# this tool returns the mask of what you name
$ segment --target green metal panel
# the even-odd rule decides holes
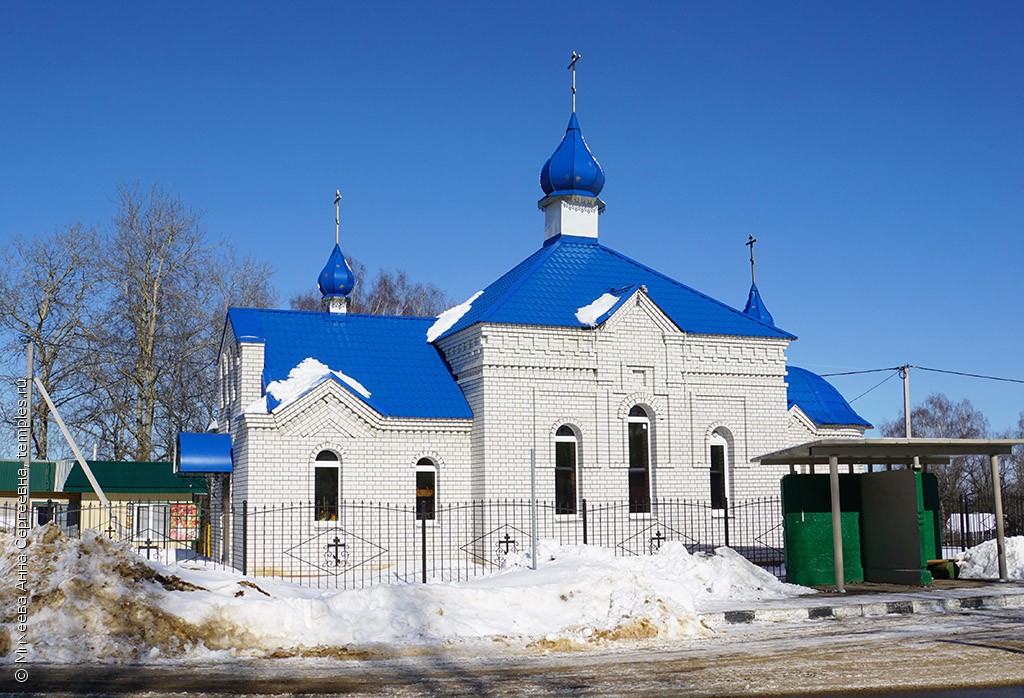
[[[943,558],[942,543],[943,522],[942,520],[937,477],[931,473],[922,473],[919,477],[919,486],[921,493],[922,509],[925,516],[922,532],[922,554],[925,561]]]
[[[31,463],[29,484],[31,492],[54,492],[54,482],[56,466],[53,461],[35,461]],[[0,492],[17,492],[19,477],[19,471],[24,465],[24,461],[0,460]]]
[[[830,487],[828,475],[786,475],[781,482],[787,580],[793,583],[811,586],[835,584]],[[862,582],[864,574],[861,562],[860,545],[860,490],[857,475],[843,474],[839,476],[844,576],[847,582]]]
[[[206,493],[206,487],[204,478],[174,475],[172,463],[166,462],[133,462],[87,461],[102,489],[108,493],[140,493],[169,494]],[[92,488],[81,466],[76,463],[68,477],[64,487],[64,492],[91,492]]]

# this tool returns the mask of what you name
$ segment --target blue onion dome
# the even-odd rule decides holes
[[[598,197],[605,183],[605,174],[600,165],[591,153],[584,140],[574,111],[571,116],[565,135],[558,147],[542,168],[540,176],[540,183],[545,195],[580,195],[590,197]]]
[[[319,288],[324,297],[339,296],[347,296],[352,290],[354,286],[354,275],[338,244],[336,244],[328,260],[319,277]]]

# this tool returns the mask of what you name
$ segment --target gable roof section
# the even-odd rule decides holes
[[[485,289],[466,314],[441,336],[447,336],[478,322],[554,326],[585,327],[574,315],[578,309],[591,303],[605,293],[628,295],[630,289],[644,285],[650,297],[682,331],[700,334],[756,336],[796,339],[794,335],[751,317],[738,310],[705,295],[588,238],[568,236],[559,236],[547,241],[544,246]]]
[[[858,415],[836,388],[823,378],[812,372],[795,366],[788,366],[786,380],[788,409],[797,406],[818,426],[858,426],[872,428],[871,424]]]
[[[264,387],[271,382],[287,378],[289,371],[306,358],[311,357],[359,381],[371,394],[365,397],[339,381],[340,385],[384,416],[414,418],[472,418],[472,413],[460,389],[438,351],[426,341],[426,333],[435,318],[400,317],[318,312],[230,308],[227,316],[236,337],[264,343]]]

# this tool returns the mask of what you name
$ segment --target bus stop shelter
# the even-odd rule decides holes
[[[792,470],[801,465],[829,465],[832,535],[836,589],[841,592],[845,591],[839,487],[839,465],[890,465],[899,464],[924,466],[948,464],[951,457],[978,455],[988,456],[992,473],[995,521],[1000,581],[1008,581],[1000,473],[1000,457],[1011,454],[1013,447],[1024,444],[1021,440],[991,439],[865,438],[861,439],[835,438],[814,441],[756,457],[751,460],[766,465],[789,465]]]

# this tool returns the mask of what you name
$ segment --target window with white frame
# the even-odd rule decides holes
[[[135,506],[134,517],[134,537],[136,541],[162,541],[169,539],[170,525],[170,504],[158,504],[140,503]]]
[[[651,502],[651,468],[650,445],[650,416],[641,406],[637,405],[631,409],[627,418],[628,464],[628,481],[629,513],[644,514],[650,512]]]
[[[437,493],[437,468],[434,462],[428,458],[422,458],[417,462],[415,475],[416,497],[416,520],[434,520],[436,515]]]
[[[336,521],[338,517],[338,510],[340,494],[340,460],[338,455],[332,451],[325,450],[318,453],[315,459],[313,483],[314,495],[314,515],[316,521]]]
[[[728,497],[730,493],[730,464],[728,442],[724,435],[719,430],[715,430],[711,435],[709,442],[710,455],[710,496],[712,508],[716,510],[723,510],[727,508]]]
[[[555,498],[556,514],[563,515],[572,515],[577,514],[577,496],[578,438],[574,430],[566,424],[557,429],[555,437]]]

